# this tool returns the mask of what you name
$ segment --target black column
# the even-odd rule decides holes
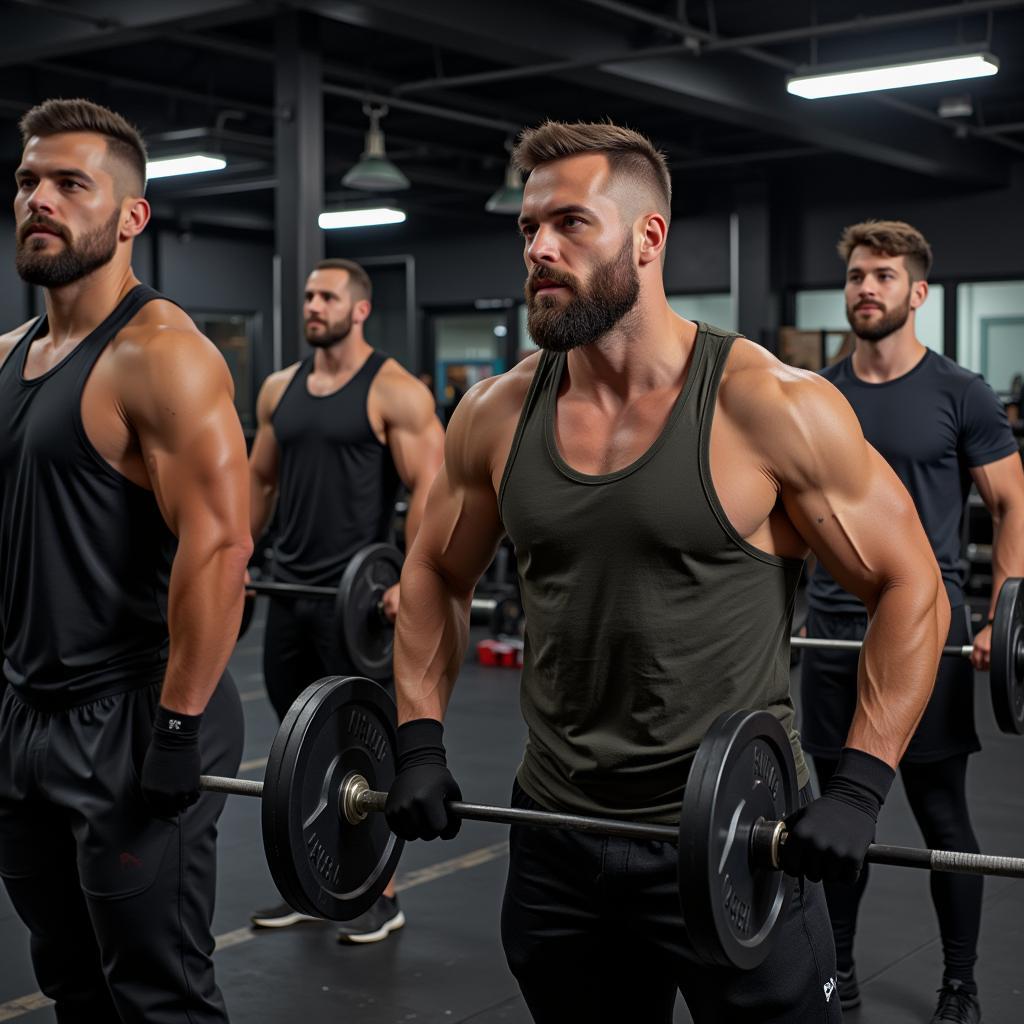
[[[314,264],[325,256],[323,234],[316,221],[323,208],[324,157],[323,149],[322,71],[321,54],[309,41],[301,15],[295,12],[282,12],[276,19],[275,165],[277,184],[275,198],[276,297],[279,303],[276,319],[281,338],[275,338],[275,358],[279,353],[281,366],[293,362],[301,352],[301,305],[305,281]]]
[[[760,183],[738,185],[731,222],[730,243],[730,272],[733,301],[737,314],[737,330],[749,338],[774,350],[778,318],[778,311],[771,285],[772,252],[770,226],[770,206],[767,186]]]

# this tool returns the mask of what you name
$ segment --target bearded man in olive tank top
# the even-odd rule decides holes
[[[515,805],[658,822],[677,821],[688,767],[706,728],[725,709],[768,709],[789,731],[804,797],[785,848],[784,869],[801,878],[771,954],[755,971],[708,969],[697,961],[677,902],[675,846],[514,827],[501,927],[506,956],[535,1021],[669,1022],[678,989],[697,1022],[839,1021],[834,952],[820,878],[855,875],[900,757],[929,696],[950,611],[931,551],[907,493],[884,461],[867,445],[847,401],[818,376],[784,366],[764,349],[727,331],[681,319],[667,305],[661,275],[672,202],[666,160],[644,137],[615,125],[547,123],[523,134],[514,157],[528,177],[521,216],[530,332],[543,350],[504,375],[482,383],[465,395],[448,428],[445,460],[402,575],[403,612],[397,628],[398,770],[385,809],[392,829],[406,838],[452,837],[459,828],[445,806],[461,792],[446,764],[442,720],[464,652],[471,591],[506,531],[515,545],[527,623],[521,701],[529,736],[512,794]],[[789,631],[798,571],[808,548],[871,609],[858,705],[836,772],[820,799],[810,800],[788,686]]]

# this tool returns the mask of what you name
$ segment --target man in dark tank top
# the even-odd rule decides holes
[[[443,458],[444,437],[431,394],[419,379],[365,341],[363,327],[372,310],[372,282],[363,267],[346,259],[326,259],[308,277],[303,304],[305,336],[313,350],[305,359],[271,375],[263,384],[257,402],[258,431],[250,454],[252,535],[255,542],[265,530],[276,502],[275,575],[285,581],[337,587],[351,558],[368,545],[387,539],[399,481],[410,490],[405,532],[407,550],[418,532],[427,494]],[[264,639],[263,673],[269,697],[280,719],[306,685],[326,675],[354,675],[338,639],[333,602],[317,599],[270,599]],[[391,886],[372,909],[339,929],[339,942],[370,942],[382,939],[405,923]],[[283,904],[255,912],[252,922],[260,927],[283,927],[309,919]],[[393,622],[399,607],[398,585],[384,593],[384,606]]]
[[[529,330],[543,351],[466,393],[448,428],[445,460],[402,575],[403,605],[395,645],[399,767],[385,809],[392,829],[406,838],[452,837],[460,824],[445,808],[461,792],[446,764],[442,720],[464,652],[471,592],[505,532],[514,542],[527,624],[520,698],[529,733],[513,791],[513,804],[658,823],[678,820],[685,778],[697,744],[720,712],[745,707],[770,711],[789,732],[803,798],[782,855],[784,870],[801,877],[769,958],[752,971],[709,969],[698,962],[678,906],[675,846],[513,826],[502,920],[505,955],[537,1022],[669,1022],[678,990],[698,1023],[838,1021],[834,951],[820,877],[854,877],[863,859],[896,767],[930,691],[950,613],[939,575],[909,495],[864,439],[848,404],[815,374],[786,368],[761,347],[726,331],[679,318],[667,304],[661,272],[671,211],[671,181],[664,157],[641,135],[612,124],[547,123],[521,136],[514,159],[528,175],[521,214]],[[789,690],[789,632],[801,560],[812,549],[875,613],[866,639],[865,686],[835,774],[819,799],[811,800]]]
[[[15,177],[16,263],[21,278],[45,289],[46,314],[0,338],[0,613],[5,691],[0,702],[0,873],[15,909],[30,931],[33,969],[61,1024],[126,1021],[226,1023],[227,1011],[214,978],[212,920],[216,874],[216,829],[225,796],[199,792],[199,773],[235,775],[242,751],[242,705],[225,669],[238,634],[245,566],[252,549],[248,528],[245,447],[227,364],[181,309],[137,280],[131,266],[133,240],[145,229],[151,211],[145,197],[146,152],[138,132],[114,112],[84,100],[50,100],[22,118],[23,155]]]
[[[854,353],[822,372],[853,406],[868,441],[890,464],[911,495],[935,555],[952,610],[948,645],[972,644],[960,557],[962,520],[972,482],[994,517],[993,580],[986,623],[974,639],[974,669],[988,670],[995,602],[1005,578],[1024,575],[1024,470],[1002,405],[984,379],[925,347],[916,337],[916,314],[927,298],[932,252],[922,233],[899,221],[870,221],[846,228],[838,248],[846,266],[846,313],[857,339]],[[909,803],[929,848],[977,852],[978,844],[971,823],[966,788],[967,756],[981,749],[974,723],[973,668],[965,659],[944,658],[940,667],[931,699],[899,766]],[[944,971],[935,1021],[974,1023],[981,1018],[974,973],[982,907],[982,877],[935,872],[930,884],[943,944]],[[857,700],[858,658],[855,652],[807,650],[802,667],[801,735],[822,783],[832,776]],[[808,586],[808,635],[829,639],[860,640],[868,624],[863,602],[848,592],[819,563]],[[857,912],[869,875],[865,867],[855,885],[828,881],[826,892],[836,942],[839,992],[845,1009],[861,1002],[852,956]]]

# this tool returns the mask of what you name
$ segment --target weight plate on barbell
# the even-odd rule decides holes
[[[375,679],[390,679],[392,672],[394,626],[380,613],[379,604],[385,591],[399,581],[403,559],[400,551],[392,545],[382,543],[366,546],[351,559],[342,577],[338,590],[335,618],[341,628],[341,635],[352,669],[359,674]]]
[[[760,819],[772,821],[783,818],[797,808],[799,797],[795,764],[789,738],[777,718],[765,711],[728,712],[717,718],[698,748],[685,789],[680,821],[678,870],[680,898],[684,921],[696,954],[710,964],[750,969],[761,963],[767,956],[791,895],[793,880],[779,871],[753,869],[749,853],[751,828]]]
[[[1014,578],[1006,580],[1000,590],[992,630],[990,674],[990,687],[993,710],[1000,730],[1011,735],[1024,734],[1024,579]]]
[[[383,892],[397,865],[404,842],[389,831],[384,814],[372,813],[356,826],[343,817],[341,802],[343,780],[355,771],[364,777],[372,790],[389,790],[395,775],[396,711],[390,695],[373,680],[355,677],[328,677],[307,687],[287,712],[268,759],[262,804],[263,839],[268,866],[281,894],[296,911],[334,920],[349,920],[368,910]]]

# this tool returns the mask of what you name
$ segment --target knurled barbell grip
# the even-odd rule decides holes
[[[974,853],[913,848],[873,843],[868,846],[864,862],[953,873],[989,875],[1024,879],[1024,858]],[[754,866],[770,866],[776,870],[780,869],[779,852],[786,841],[787,833],[784,822],[759,821],[752,829],[750,841],[751,861]]]
[[[200,789],[206,791],[261,798],[263,793],[263,781],[247,780],[227,777],[200,775]]]
[[[826,649],[859,651],[863,646],[863,641],[791,636],[790,641],[792,648]],[[970,657],[973,652],[973,646],[969,645],[962,646],[948,645],[942,648],[942,655],[965,657]]]
[[[452,800],[446,806],[451,813],[462,819],[507,824],[523,824],[553,829],[674,843],[678,843],[678,826],[663,826],[578,815],[476,804]],[[383,812],[388,794],[380,791],[364,790],[356,799],[358,810],[365,812]]]

